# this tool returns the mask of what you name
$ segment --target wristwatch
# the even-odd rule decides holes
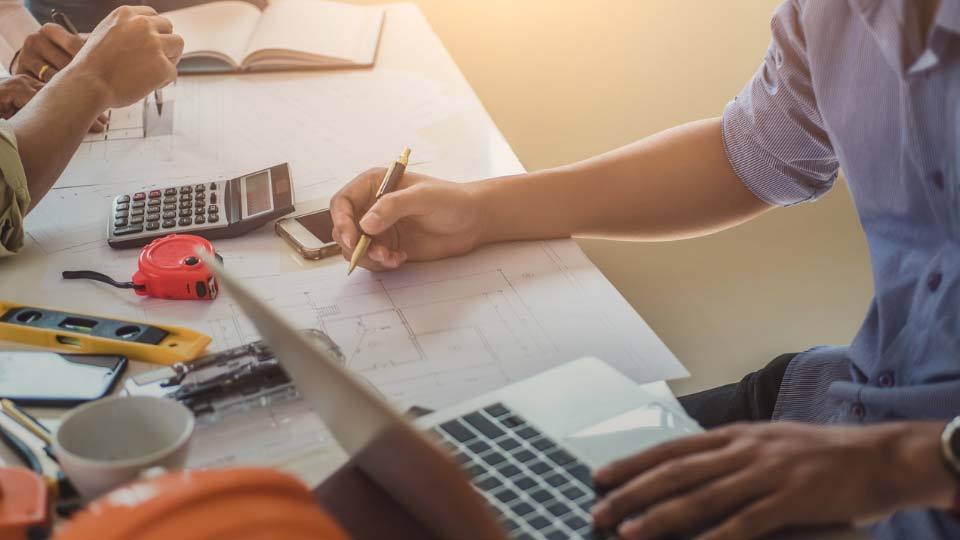
[[[951,513],[955,516],[960,517],[960,415],[949,422],[942,433],[941,440],[941,446],[942,456],[947,467],[954,475],[958,483],[958,487]]]

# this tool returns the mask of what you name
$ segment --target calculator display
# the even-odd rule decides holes
[[[255,216],[269,211],[273,209],[273,201],[269,170],[266,170],[244,178],[244,213],[245,217]]]

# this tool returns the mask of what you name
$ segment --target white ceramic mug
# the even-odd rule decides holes
[[[64,472],[83,497],[89,500],[135,479],[145,470],[156,467],[172,470],[183,468],[186,463],[189,443],[194,429],[194,416],[190,410],[174,400],[145,396],[115,396],[88,403],[66,413],[54,438],[54,450]]]

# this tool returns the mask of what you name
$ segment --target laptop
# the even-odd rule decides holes
[[[354,463],[421,524],[439,539],[462,539],[465,530],[476,540],[548,540],[601,538],[593,528],[589,512],[595,499],[590,470],[664,441],[702,431],[662,385],[638,385],[601,361],[587,357],[410,422],[335,362],[335,353],[305,336],[204,252],[202,258],[269,344],[278,361]],[[815,538],[854,538],[843,535],[816,534]],[[444,511],[438,511],[438,501],[442,501]]]

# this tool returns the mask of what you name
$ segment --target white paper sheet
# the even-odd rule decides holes
[[[160,189],[174,185],[169,182],[162,183],[141,183],[121,185],[97,185],[82,187],[54,189],[47,193],[40,203],[25,217],[25,232],[47,255],[68,251],[85,250],[107,245],[108,227],[111,222],[112,200],[119,194],[155,189]]]
[[[191,183],[233,177],[289,161],[298,201],[307,200],[323,193],[328,194],[368,167],[387,164],[407,146],[413,148],[413,166],[436,159],[439,150],[418,133],[448,120],[464,107],[441,82],[413,73],[387,69],[338,73],[332,76],[322,73],[292,74],[248,74],[181,78],[177,83],[172,135],[83,144],[55,186],[61,188],[102,184],[168,182]]]
[[[217,243],[227,265],[245,275],[245,281],[299,327],[318,328],[328,333],[346,354],[348,367],[366,378],[402,409],[413,404],[436,408],[474,396],[585,355],[599,356],[639,383],[682,377],[687,372],[645,323],[571,240],[499,245],[462,257],[425,264],[410,264],[395,272],[375,274],[360,270],[348,279],[343,261],[330,261],[307,270],[278,272],[272,262],[283,256],[276,248],[278,239],[265,235],[261,242],[272,241],[274,247],[235,252],[231,243]],[[129,291],[115,291],[127,299],[117,308],[134,308],[140,320],[191,327],[214,337],[213,351],[251,342],[260,336],[226,294],[212,302],[141,299]],[[111,249],[102,248],[62,253],[48,259],[47,294],[61,298],[55,305],[70,308],[70,299],[83,298],[106,286],[93,282],[55,282],[65,264],[102,271],[127,280],[136,267],[135,257],[123,255],[108,259]],[[114,304],[84,310],[110,316]],[[36,292],[23,294],[37,302]]]

